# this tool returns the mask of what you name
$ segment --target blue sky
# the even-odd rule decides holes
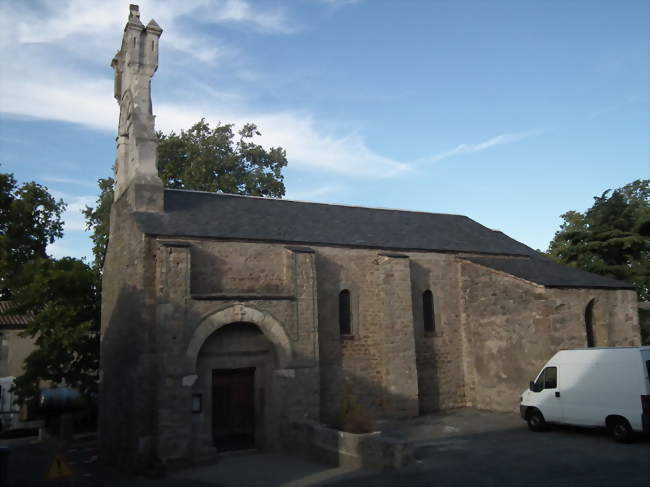
[[[154,17],[164,30],[160,43],[160,66],[152,85],[157,127],[165,132],[187,128],[204,116],[209,122],[257,123],[262,132],[261,144],[286,147],[289,165],[285,173],[288,199],[463,214],[536,248],[545,249],[561,222],[560,215],[569,210],[583,210],[592,205],[592,197],[640,178],[650,178],[650,5],[649,1],[571,1],[219,0],[139,1],[143,23]],[[67,202],[65,237],[50,248],[52,255],[89,256],[91,244],[79,211],[96,200],[96,180],[111,174],[118,109],[112,95],[113,74],[109,63],[119,47],[129,0],[0,0],[0,170],[13,172],[20,181],[36,180]]]

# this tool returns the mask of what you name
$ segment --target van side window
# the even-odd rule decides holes
[[[557,367],[549,367],[545,369],[545,384],[544,389],[553,389],[557,388]]]
[[[557,388],[557,367],[547,367],[541,372],[534,385],[537,392],[546,389],[553,389]]]

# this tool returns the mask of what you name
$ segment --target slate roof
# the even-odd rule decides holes
[[[500,271],[504,272],[529,281],[549,287],[569,287],[623,289],[634,289],[633,285],[568,266],[557,263],[536,253],[529,258],[475,257],[467,257],[466,260]]]
[[[530,259],[467,259],[544,285],[578,287],[633,288],[628,284],[557,264],[542,257],[532,249],[500,232],[489,229],[465,216],[314,203],[194,191],[165,189],[165,213],[136,213],[136,220],[142,232],[150,235],[216,238],[234,240],[265,241],[295,244],[317,244],[411,251],[416,250],[510,256],[526,256]]]

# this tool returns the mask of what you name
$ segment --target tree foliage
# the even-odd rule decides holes
[[[645,301],[650,300],[650,180],[637,180],[618,189],[605,191],[601,196],[594,197],[594,205],[584,212],[570,211],[562,215],[564,221],[549,246],[548,252],[550,256],[563,263],[589,271],[628,282],[636,286],[640,299]]]
[[[0,178],[0,276],[3,299],[11,298],[10,314],[27,314],[33,317],[21,335],[35,338],[36,349],[24,361],[24,374],[16,378],[14,389],[21,404],[31,401],[37,397],[39,386],[48,383],[52,385],[65,384],[79,389],[82,394],[89,395],[96,390],[98,364],[98,348],[100,316],[99,284],[97,275],[85,262],[70,258],[57,260],[47,256],[47,246],[63,235],[62,214],[66,206],[62,200],[56,201],[45,187],[32,181],[18,186],[13,174],[1,173]]]
[[[266,149],[254,141],[255,137],[261,135],[255,124],[246,124],[238,132],[234,132],[232,124],[219,124],[212,129],[203,118],[186,131],[182,130],[179,135],[173,132],[166,135],[158,131],[158,171],[164,186],[168,188],[230,193],[234,194],[281,198],[285,193],[282,170],[287,164],[285,149],[278,147]],[[88,230],[92,230],[93,250],[96,266],[102,267],[108,239],[110,209],[113,199],[113,178],[99,179],[100,194],[95,207],[86,207],[84,213]]]
[[[102,268],[105,254],[108,243],[110,211],[113,200],[114,179],[110,177],[98,179],[98,184],[100,191],[95,208],[87,206],[82,211],[86,220],[86,230],[92,230],[91,238],[93,242],[94,267],[99,274]]]
[[[213,192],[223,192],[243,195],[280,197],[284,196],[285,190],[281,171],[287,165],[286,152],[281,148],[271,148],[267,150],[253,141],[253,137],[261,135],[255,124],[247,124],[235,134],[232,124],[217,125],[213,128],[203,119],[189,129],[178,134],[171,132],[168,136],[159,132],[158,161],[159,174],[165,187],[176,189],[188,189]]]
[[[0,173],[0,297],[6,300],[10,295],[11,282],[21,270],[23,265],[32,259],[46,257],[46,251],[47,245],[52,243],[63,235],[63,224],[61,216],[65,208],[65,203],[61,200],[57,201],[50,194],[46,188],[34,182],[29,182],[18,186],[13,174],[5,173]]]
[[[37,397],[39,385],[42,381],[48,382],[53,386],[63,385],[78,389],[86,398],[97,391],[97,375],[99,363],[100,293],[98,274],[83,261],[68,257],[58,260],[47,258],[37,258],[25,264],[16,282],[12,305],[12,313],[31,313],[33,317],[22,335],[34,338],[37,347],[25,360],[25,373],[16,379],[14,388],[20,403],[29,402]]]

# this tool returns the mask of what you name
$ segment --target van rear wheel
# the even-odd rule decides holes
[[[615,417],[607,420],[607,428],[613,440],[619,443],[628,443],[632,441],[633,433],[632,429],[629,423],[625,418],[619,417]]]
[[[541,412],[537,409],[530,409],[526,416],[527,423],[530,430],[537,432],[543,431],[547,429],[547,424]]]

